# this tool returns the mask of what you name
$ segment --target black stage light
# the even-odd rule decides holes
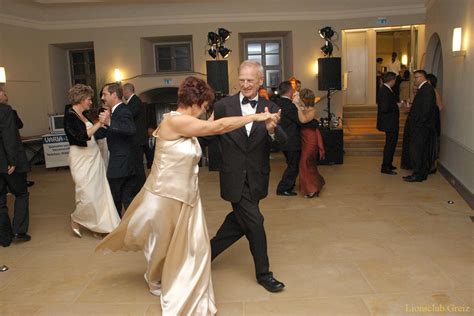
[[[214,45],[218,43],[219,39],[219,35],[213,32],[209,32],[208,35],[208,44],[210,45]]]
[[[219,51],[220,55],[224,58],[227,58],[229,55],[231,51],[231,50],[223,46],[221,46],[219,47]]]
[[[321,52],[325,55],[323,56],[331,56],[333,51],[333,45],[330,41],[326,41],[325,46],[324,44],[321,48]]]
[[[222,42],[224,42],[228,39],[229,39],[231,32],[223,28],[219,28],[218,31],[218,33],[220,37]]]
[[[217,49],[216,51],[215,47],[210,47],[212,48],[209,48],[208,52],[211,57],[215,59],[217,56]]]
[[[334,37],[335,32],[333,31],[331,27],[327,26],[319,30],[319,35],[320,33],[321,38],[328,40],[330,40],[333,35]]]

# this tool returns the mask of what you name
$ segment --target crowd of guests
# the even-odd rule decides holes
[[[378,90],[377,97],[377,129],[384,132],[386,136],[381,169],[382,174],[396,175],[396,167],[392,164],[398,140],[400,110],[407,114],[403,135],[403,139],[401,163],[401,168],[413,171],[411,175],[403,177],[404,182],[421,182],[427,179],[429,174],[437,171],[436,162],[439,156],[441,123],[440,122],[440,112],[443,108],[443,103],[440,94],[436,89],[437,79],[435,75],[427,73],[423,70],[418,70],[413,73],[413,85],[412,96],[410,99],[409,86],[410,73],[402,64],[399,72],[389,71],[381,74],[382,84]]]

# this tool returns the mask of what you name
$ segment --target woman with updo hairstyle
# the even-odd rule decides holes
[[[81,84],[76,84],[69,91],[69,99],[72,105],[64,115],[64,127],[70,146],[68,161],[72,177],[75,184],[75,191],[76,209],[71,215],[71,226],[73,231],[78,237],[82,236],[79,228],[83,227],[95,233],[109,233],[117,227],[120,221],[113,200],[106,176],[106,167],[94,135],[99,128],[103,126],[100,122],[93,124],[83,113],[90,109],[94,92],[91,87]]]
[[[316,113],[315,102],[319,102],[321,98],[317,98],[312,90],[308,89],[302,89],[299,96],[293,101],[298,110],[298,118],[303,124],[300,129],[301,145],[301,154],[299,166],[299,176],[300,190],[304,195],[305,198],[310,198],[317,197],[325,183],[324,179],[320,174],[317,167],[318,161],[324,158],[325,152],[323,140],[319,128],[319,122],[315,119]]]
[[[150,174],[144,186],[129,206],[118,228],[110,234],[97,246],[97,250],[135,250],[143,250],[147,263],[147,267],[144,277],[152,294],[161,296],[162,315],[215,315],[216,309],[211,274],[211,254],[210,243],[199,192],[198,182],[199,162],[201,155],[201,149],[197,137],[227,133],[254,121],[264,121],[268,119],[276,119],[276,115],[267,112],[244,116],[205,120],[198,119],[214,100],[214,91],[205,81],[191,76],[186,78],[179,87],[177,110],[166,114],[153,135],[156,139],[155,156]]]

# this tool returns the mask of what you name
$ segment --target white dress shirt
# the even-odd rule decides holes
[[[255,114],[256,112],[257,106],[256,106],[253,108],[250,103],[244,104],[242,104],[242,101],[244,97],[242,93],[240,91],[239,95],[240,103],[241,104],[242,116],[246,116],[248,115]],[[252,129],[253,122],[251,122],[245,125],[248,137],[250,135],[251,127]],[[258,102],[258,94],[252,99],[249,100],[254,100]]]

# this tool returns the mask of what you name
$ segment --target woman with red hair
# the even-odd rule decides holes
[[[161,296],[163,315],[214,315],[216,311],[211,275],[211,254],[210,243],[199,192],[198,182],[199,162],[201,155],[201,149],[196,137],[227,133],[254,121],[264,121],[270,119],[276,119],[275,114],[267,112],[245,116],[231,117],[207,121],[198,119],[214,99],[214,90],[204,81],[194,77],[187,77],[180,86],[178,92],[178,105],[177,110],[165,115],[160,125],[152,134],[156,139],[155,157],[151,171],[144,186],[129,206],[120,225],[97,246],[96,250],[129,251],[143,250],[147,261],[147,269],[144,276],[152,294]]]

